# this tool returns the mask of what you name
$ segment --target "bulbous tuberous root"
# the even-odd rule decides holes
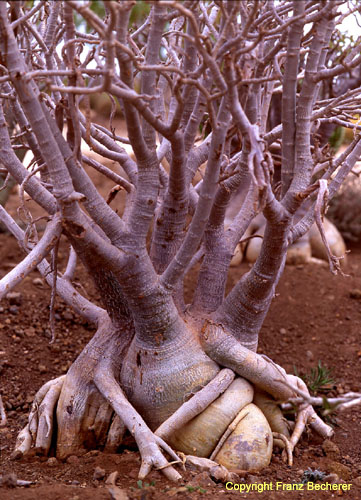
[[[139,479],[144,479],[152,469],[159,470],[169,479],[175,481],[181,479],[181,475],[174,469],[173,465],[187,463],[187,460],[180,458],[165,441],[171,431],[180,429],[184,423],[201,412],[227,388],[233,379],[234,373],[228,369],[222,370],[208,385],[182,406],[156,431],[152,432],[142,418],[129,402],[108,366],[100,364],[95,371],[93,383],[105,400],[102,408],[98,409],[97,416],[105,414],[100,420],[102,425],[105,418],[109,424],[107,434],[103,442],[105,451],[115,452],[127,427],[136,440],[142,459],[139,475]],[[30,412],[27,425],[19,433],[12,459],[20,458],[28,452],[33,445],[40,454],[48,454],[53,436],[55,410],[66,378],[65,375],[44,384],[36,395]],[[299,406],[291,437],[287,437],[281,433],[273,432],[273,437],[284,443],[283,458],[290,467],[293,463],[293,451],[308,424],[324,438],[332,436],[333,430],[320,419],[307,401]],[[207,463],[203,462],[199,467],[213,468],[217,466],[222,469],[212,469],[215,474],[226,477],[223,468],[212,461],[239,423],[239,414],[229,425],[211,456]],[[280,368],[285,384],[303,394],[308,394],[307,388],[303,381],[293,375],[288,375]],[[115,415],[112,421],[110,416],[114,409]],[[192,463],[197,460],[189,458],[188,463]],[[169,456],[169,462],[164,455],[164,452]]]

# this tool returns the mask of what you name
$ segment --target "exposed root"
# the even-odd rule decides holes
[[[102,360],[92,359],[91,367],[86,352],[80,365],[70,370],[68,374],[50,381],[40,388],[34,400],[26,427],[19,433],[13,457],[18,458],[27,453],[32,445],[43,454],[48,454],[52,442],[55,410],[57,406],[58,430],[57,454],[62,457],[81,450],[83,446],[102,446],[107,452],[115,452],[120,444],[126,428],[130,431],[137,443],[142,460],[139,475],[140,480],[145,478],[152,469],[161,470],[167,478],[175,481],[181,479],[180,474],[173,468],[173,464],[182,464],[182,460],[164,440],[168,438],[188,422],[203,411],[228,388],[234,378],[233,370],[280,401],[302,399],[290,439],[281,432],[273,432],[273,436],[285,445],[283,457],[291,467],[293,460],[293,451],[308,424],[324,437],[330,437],[334,431],[316,415],[309,401],[311,397],[304,382],[295,376],[286,374],[285,370],[268,359],[248,350],[231,338],[231,345],[226,344],[230,337],[221,335],[221,351],[217,349],[215,353],[218,362],[223,365],[228,364],[230,369],[222,369],[214,379],[182,406],[153,433],[143,419],[128,400],[115,377],[115,361],[103,354]],[[241,411],[226,429],[210,457],[210,462],[215,468],[213,460],[242,419],[247,416],[247,411]],[[225,475],[223,469],[219,465],[213,472],[220,477]],[[165,451],[169,460],[163,455]]]
[[[307,386],[300,378],[287,374],[285,370],[271,360],[248,349],[239,342],[222,327],[208,321],[202,330],[201,342],[207,354],[218,363],[231,369],[264,391],[272,395],[278,401],[288,401],[293,399],[295,394],[304,393],[310,398]],[[296,424],[290,441],[294,448],[297,443],[307,423],[324,438],[333,436],[333,430],[318,417],[312,406],[308,405],[307,408],[301,409],[297,415]]]
[[[216,447],[212,453],[209,460],[213,460],[217,455],[219,451],[232,432],[235,430],[238,424],[241,420],[247,416],[248,412],[241,411],[229,425],[219,441]]]
[[[98,446],[103,446],[107,441],[107,435],[109,427],[109,423],[111,420],[113,412],[112,408],[106,400],[99,407],[95,413],[94,422],[87,428],[94,433],[95,440]],[[118,433],[118,439],[122,437]]]
[[[0,423],[0,427],[2,427],[6,426],[7,420],[7,418],[5,410],[2,399],[1,394],[0,396],[0,418],[1,416]]]
[[[240,476],[245,476],[248,472],[240,470],[236,472],[229,471],[227,468],[210,459],[198,457],[190,455],[184,455],[184,462],[185,464],[195,468],[201,472],[205,471],[209,473],[211,477],[219,481],[225,482],[229,481],[234,482],[238,482]]]
[[[0,487],[4,486],[5,487],[13,488],[18,486],[19,487],[26,487],[31,485],[34,484],[34,481],[30,481],[17,479],[16,475],[13,473],[8,474],[0,475]]]
[[[18,458],[27,453],[34,442],[36,449],[45,454],[49,452],[52,437],[53,425],[53,420],[54,410],[56,405],[65,379],[65,375],[45,383],[36,394],[28,419],[28,424],[22,429],[18,435],[14,451],[12,455],[13,458]]]
[[[295,426],[290,441],[294,448],[298,442],[307,424],[309,424],[312,429],[325,439],[333,436],[334,432],[330,426],[323,422],[321,418],[318,416],[310,403],[311,399],[307,386],[303,380],[293,375],[287,375],[285,380],[283,382],[286,386],[290,388],[296,393],[304,396],[303,402],[300,406],[300,409],[297,415]]]
[[[290,466],[294,465],[293,464],[293,452],[291,444],[287,437],[282,434],[277,432],[273,432],[273,437],[282,441],[283,442],[285,447],[282,453],[282,457],[284,462],[288,462],[286,463]]]
[[[108,432],[107,438],[105,446],[104,451],[108,453],[115,453],[118,448],[122,442],[124,434],[126,430],[126,426],[124,424],[122,420],[119,416],[115,414]]]
[[[179,458],[169,446],[159,437],[154,434],[149,428],[127,399],[112,373],[111,367],[104,365],[99,365],[94,377],[94,382],[99,391],[107,400],[117,414],[122,420],[130,432],[134,437],[137,443],[142,459],[139,475],[139,479],[144,479],[149,473],[153,467],[157,468],[165,466],[162,471],[168,479],[175,481],[182,479],[180,474],[171,466],[163,455],[161,449],[167,452],[174,461],[181,462]]]
[[[166,440],[179,429],[185,425],[192,419],[201,413],[216,399],[230,386],[235,377],[234,372],[228,369],[223,369],[218,373],[214,379],[209,382],[206,386],[195,394],[193,396],[190,400],[186,402],[164,422],[161,424],[155,432],[156,435],[161,437]]]

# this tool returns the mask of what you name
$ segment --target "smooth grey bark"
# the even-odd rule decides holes
[[[284,267],[288,244],[304,234],[323,209],[319,193],[333,195],[359,157],[361,142],[358,135],[339,161],[316,155],[312,139],[314,120],[345,122],[361,103],[361,90],[322,101],[319,81],[341,74],[340,64],[329,59],[328,46],[340,2],[192,2],[152,1],[150,15],[128,33],[133,1],[106,2],[104,19],[97,15],[85,2],[52,2],[44,30],[38,22],[38,12],[45,16],[43,2],[24,14],[11,26],[5,1],[0,3],[1,99],[9,99],[20,134],[10,133],[0,105],[0,162],[30,196],[53,217],[40,243],[32,249],[25,246],[26,235],[1,211],[1,217],[32,256],[22,263],[28,271],[30,258],[45,273],[48,236],[55,226],[67,238],[94,282],[104,309],[93,306],[75,292],[70,282],[75,266],[73,256],[64,275],[57,278],[58,294],[97,325],[98,331],[64,378],[50,384],[38,395],[44,411],[38,420],[29,423],[19,450],[26,450],[35,437],[35,446],[48,453],[52,434],[45,431],[57,404],[58,454],[62,458],[87,446],[117,447],[125,427],[134,434],[143,458],[142,478],[154,464],[175,480],[178,476],[162,455],[162,449],[174,459],[174,453],[152,432],[179,409],[183,403],[217,376],[221,366],[226,366],[276,397],[287,399],[303,388],[300,381],[282,372],[286,386],[277,379],[281,370],[256,354],[258,335]],[[255,264],[225,297],[228,268],[235,248],[256,215],[261,211],[267,220],[261,252]],[[90,95],[105,92],[120,101],[128,136],[124,141],[110,128],[92,122],[88,107]],[[97,190],[81,160],[127,191],[125,206],[118,215]],[[309,419],[323,436],[328,432],[309,406],[300,412],[291,444],[295,444]],[[184,304],[183,284],[190,267],[203,258],[192,304]],[[22,137],[35,157],[36,167],[28,172],[13,152],[13,142]],[[272,109],[272,95],[283,92],[282,124],[268,131],[266,120]],[[124,169],[124,175],[81,153],[82,139],[101,157],[115,161]],[[351,45],[344,71],[360,64],[356,46]],[[73,18],[75,11],[93,32],[84,34],[76,30]],[[239,199],[232,221],[225,221],[229,204]],[[279,160],[281,154],[281,186],[274,181]],[[119,142],[130,144],[135,156],[131,157]],[[314,183],[314,174],[321,172],[322,183]],[[55,26],[62,14],[65,28]],[[241,188],[245,190],[239,198],[233,195]],[[64,43],[63,50],[55,50],[59,42]],[[17,283],[13,273],[6,279]],[[313,28],[304,36],[307,23]],[[297,223],[296,213],[305,215]],[[48,281],[55,283],[54,272]],[[358,125],[349,124],[358,133]]]

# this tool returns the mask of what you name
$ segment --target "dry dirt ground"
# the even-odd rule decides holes
[[[3,300],[0,306],[0,386],[8,416],[8,425],[0,430],[0,473],[11,481],[7,474],[14,473],[18,479],[32,481],[32,485],[26,488],[7,485],[0,486],[0,498],[4,500],[31,499],[56,500],[111,499],[111,495],[105,484],[106,477],[114,471],[118,472],[117,486],[123,490],[124,495],[118,498],[142,499],[191,498],[212,498],[287,499],[315,498],[328,499],[340,496],[351,499],[361,498],[361,456],[360,435],[361,431],[360,406],[331,418],[335,431],[334,446],[311,433],[305,434],[296,450],[293,468],[283,464],[279,454],[274,454],[270,466],[259,474],[248,475],[244,481],[258,491],[247,493],[227,490],[225,484],[215,484],[204,474],[189,470],[183,474],[184,480],[180,485],[171,484],[156,470],[143,483],[137,480],[140,459],[135,446],[129,437],[118,454],[106,455],[97,450],[80,457],[70,457],[65,463],[31,454],[19,461],[11,461],[10,456],[18,431],[26,424],[28,411],[35,393],[44,382],[65,373],[73,361],[94,332],[88,324],[78,317],[58,298],[56,305],[56,325],[57,337],[53,345],[49,344],[49,290],[35,271],[17,289],[21,296]],[[345,271],[350,277],[333,276],[327,268],[311,265],[287,267],[281,281],[274,301],[261,333],[260,351],[293,373],[306,374],[320,362],[331,370],[334,382],[328,385],[326,394],[333,396],[349,391],[361,391],[361,353],[360,336],[361,314],[361,248],[353,246]],[[293,485],[299,484],[307,468],[316,469],[331,475],[338,483],[351,485],[349,491],[296,491]],[[22,253],[14,239],[8,234],[0,234],[0,278],[22,258]],[[75,280],[83,285],[82,293],[96,299],[92,286],[80,267]],[[249,268],[246,263],[230,272],[229,287]],[[64,243],[60,250],[60,267],[66,263],[67,247]],[[196,276],[192,275],[185,291],[189,294]],[[273,490],[260,493],[261,486],[266,484]],[[104,192],[112,186],[103,183],[102,188]]]

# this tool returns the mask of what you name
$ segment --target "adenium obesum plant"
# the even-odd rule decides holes
[[[179,460],[168,439],[223,392],[237,374],[278,402],[292,400],[300,402],[292,435],[284,439],[289,458],[307,423],[324,437],[333,432],[316,414],[304,382],[257,352],[258,336],[283,269],[288,246],[304,235],[316,220],[320,230],[327,200],[333,196],[361,154],[360,125],[350,120],[360,109],[361,89],[350,87],[342,94],[333,91],[340,77],[360,68],[359,42],[348,41],[342,55],[331,48],[337,25],[359,8],[347,1],[145,1],[139,18],[139,4],[132,0],[97,2],[72,1],[0,2],[0,167],[19,183],[22,201],[24,191],[49,214],[45,231],[38,239],[35,221],[27,210],[28,226],[25,233],[1,206],[0,219],[29,255],[0,281],[0,293],[3,297],[36,266],[56,293],[95,327],[96,333],[66,374],[45,384],[37,393],[26,428],[19,435],[16,453],[26,453],[32,445],[46,454],[55,440],[59,459],[95,446],[116,451],[126,427],[135,438],[142,458],[140,477],[144,477],[154,465],[175,480],[180,474],[167,462]],[[225,284],[234,249],[254,217],[262,212],[267,221],[261,252],[254,265],[225,297]],[[90,120],[90,101],[105,92],[114,105],[118,101],[127,129],[127,137],[119,137],[113,126],[113,108],[108,129]],[[338,159],[316,139],[319,128],[328,123],[354,128],[354,139]],[[104,307],[93,305],[71,285],[77,257],[82,261],[93,280]],[[99,193],[88,174],[92,167],[115,183],[111,198],[120,190],[125,191],[125,208],[120,214]],[[185,304],[183,286],[186,275],[196,263],[201,267],[191,303]],[[67,268],[62,274],[55,264],[59,238],[66,238],[72,247]],[[232,222],[225,224],[225,214],[236,192],[244,193]],[[21,148],[32,151],[34,159],[28,170],[14,153]],[[102,157],[117,162],[119,169],[112,169],[89,155],[89,147]],[[281,101],[281,123],[272,124],[271,116],[276,97]],[[329,253],[331,270],[338,271],[338,261]],[[12,128],[5,118],[5,111],[12,116]],[[200,170],[202,180],[194,180]]]

